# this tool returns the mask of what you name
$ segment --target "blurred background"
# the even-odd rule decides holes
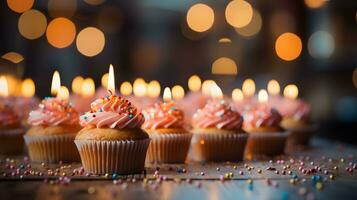
[[[101,85],[101,78],[108,70],[109,65],[113,64],[116,77],[117,89],[124,80],[131,83],[140,76],[147,82],[157,80],[162,87],[180,85],[187,91],[187,79],[195,73],[203,80],[214,79],[228,97],[234,88],[241,88],[244,79],[251,78],[255,81],[257,89],[266,88],[268,80],[275,79],[283,86],[292,83],[299,87],[299,96],[312,104],[313,119],[321,124],[321,135],[357,144],[357,123],[357,0],[272,0],[268,1],[248,0],[221,1],[171,0],[138,0],[126,1],[102,0],[2,0],[0,4],[0,73],[7,76],[11,95],[21,95],[21,80],[31,77],[36,87],[36,95],[42,97],[50,95],[50,88],[53,71],[58,70],[61,75],[62,84],[71,90],[72,80],[78,76],[93,79],[97,88]]]

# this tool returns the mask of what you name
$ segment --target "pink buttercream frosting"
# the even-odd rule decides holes
[[[311,110],[311,106],[302,100],[298,99],[294,100],[290,99],[284,99],[281,105],[281,106],[278,107],[280,112],[283,116],[284,117],[290,117],[296,120],[302,120],[306,121],[310,120]]]
[[[79,118],[79,116],[77,112],[72,106],[69,102],[68,100],[61,100],[57,98],[46,98],[39,104],[38,109],[35,110],[30,112],[28,120],[29,124],[36,126],[39,125],[49,126],[66,125],[74,125],[78,124]]]
[[[183,128],[184,122],[184,115],[182,110],[178,108],[177,107],[175,103],[171,101],[172,102],[165,102],[157,103],[144,110],[143,113],[145,117],[145,121],[142,127],[142,128],[147,129],[173,128]]]
[[[243,112],[244,124],[242,125],[246,128],[251,128],[270,127],[279,127],[282,117],[279,112],[275,109],[273,109],[269,106],[265,105],[260,105],[262,106],[255,106]]]
[[[80,117],[80,124],[83,126],[93,126],[99,128],[107,127],[112,128],[120,128],[118,129],[127,128],[140,128],[144,121],[145,120],[143,114],[134,106],[127,100],[119,96],[111,95],[106,97],[95,100],[91,105],[91,110]]]
[[[3,126],[9,126],[20,123],[20,119],[18,115],[15,112],[10,102],[3,100],[1,100],[0,103],[0,125]]]
[[[192,122],[192,126],[196,128],[214,128],[232,130],[241,129],[243,121],[242,117],[239,113],[232,109],[230,105],[223,100],[210,100],[202,109],[198,109],[196,113],[193,115]]]

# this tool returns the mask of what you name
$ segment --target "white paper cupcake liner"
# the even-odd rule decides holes
[[[22,153],[24,148],[24,141],[23,136],[26,130],[25,128],[17,128],[19,129],[4,130],[0,130],[0,154],[4,155],[8,155]]]
[[[277,132],[257,133],[253,133],[249,134],[249,137],[245,153],[245,157],[249,160],[254,158],[258,158],[266,156],[275,156],[284,154],[284,151],[287,139],[289,135],[289,134],[288,130],[284,132]]]
[[[77,147],[81,157],[83,168],[84,166],[85,171],[95,174],[117,173],[120,174],[130,174],[141,173],[144,169],[146,153],[151,139],[143,139],[145,140],[127,141],[106,141],[84,140],[74,140]]]
[[[239,134],[234,133],[230,134],[219,134],[221,133],[213,134],[208,134],[201,133],[197,134],[193,134],[191,142],[191,159],[195,161],[240,161],[243,159],[244,151],[246,144],[248,136],[249,135],[245,133]]]
[[[151,142],[148,149],[146,160],[149,163],[184,163],[187,156],[188,150],[189,149],[192,136],[192,134],[188,133],[167,133],[163,134],[157,133],[150,133]]]
[[[60,161],[67,162],[74,162],[80,160],[78,152],[75,146],[74,141],[76,134],[64,134],[62,135],[40,136],[32,136],[24,135],[24,137],[29,153],[31,160],[36,162],[55,163]]]

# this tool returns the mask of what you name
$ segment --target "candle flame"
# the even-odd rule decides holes
[[[72,84],[72,91],[76,94],[80,95],[81,94],[82,86],[84,80],[83,77],[79,76],[77,76],[73,79]]]
[[[259,91],[258,96],[258,100],[261,104],[262,103],[268,102],[269,98],[267,91],[264,89],[263,89]]]
[[[216,85],[215,81],[211,80],[205,80],[202,84],[202,92],[204,96],[209,96],[207,97],[211,96],[211,87],[214,85]]]
[[[285,97],[291,99],[296,99],[298,96],[298,88],[297,86],[293,84],[291,84],[287,85],[284,89],[284,93],[283,91]]]
[[[272,95],[278,95],[280,92],[280,86],[278,82],[279,81],[274,80],[270,80],[268,83],[267,88],[269,94]]]
[[[179,85],[175,85],[172,89],[172,95],[173,99],[178,100],[183,99],[185,95],[185,92],[183,87]]]
[[[132,90],[133,90],[132,86],[130,82],[125,81],[125,82],[122,83],[120,87],[120,93],[125,96],[131,95],[132,94]]]
[[[167,86],[164,90],[163,97],[164,102],[170,102],[172,100],[170,88],[168,87]]]
[[[61,86],[60,75],[58,71],[56,70],[53,75],[52,79],[51,90],[51,94],[54,96],[56,96]]]
[[[108,88],[106,88],[110,91],[111,91],[112,94],[115,94],[115,82],[114,71],[113,66],[114,65],[110,64],[109,71],[108,83],[107,84]]]
[[[81,92],[82,96],[89,97],[93,96],[95,92],[95,84],[93,80],[94,79],[89,78],[85,78],[87,79],[84,79],[81,89]]]
[[[253,96],[255,92],[256,87],[255,86],[255,82],[251,79],[246,79],[243,83],[242,87],[242,91],[244,95],[244,96],[249,97]]]
[[[35,92],[35,84],[33,80],[29,78],[28,78],[24,80],[21,85],[21,92],[22,96],[29,98],[34,96]]]
[[[3,97],[7,97],[9,96],[8,85],[7,78],[5,76],[1,76],[0,79],[0,96]]]
[[[154,80],[152,82],[151,80],[147,86],[147,95],[152,98],[156,98],[160,96],[161,88],[160,83],[158,81]]]
[[[215,84],[211,86],[211,97],[217,99],[223,99],[223,94],[221,88],[216,84]]]
[[[140,97],[144,97],[147,93],[147,85],[144,79],[140,78],[138,78],[134,81],[133,86],[133,91],[135,96]]]
[[[69,91],[67,87],[65,86],[61,86],[59,90],[58,89],[57,98],[64,100],[67,100],[69,97]]]
[[[238,102],[242,101],[244,97],[243,94],[242,90],[241,90],[237,88],[233,90],[232,93],[232,97],[233,101]]]
[[[194,75],[190,77],[188,81],[188,86],[190,90],[190,91],[194,92],[198,92],[201,88],[201,80],[199,76],[195,75]]]

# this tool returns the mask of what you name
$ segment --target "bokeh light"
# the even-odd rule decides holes
[[[225,12],[225,16],[228,23],[229,24],[234,27],[239,28],[243,27],[249,24],[252,19],[253,15],[253,9],[251,5],[247,2],[243,0],[232,0],[227,6]]]
[[[2,54],[2,58],[7,60],[16,64],[19,63],[24,60],[24,57],[20,54],[16,52],[9,52],[7,53],[3,55]]]
[[[68,18],[72,17],[75,13],[77,6],[77,0],[49,0],[48,3],[48,11],[51,17],[66,17]]]
[[[238,102],[242,101],[244,97],[242,90],[241,90],[237,88],[233,90],[232,93],[232,97],[233,101]]]
[[[80,76],[76,76],[73,80],[72,82],[72,86],[71,86],[73,93],[77,94],[81,94],[82,87],[83,81],[84,83],[84,78]]]
[[[357,66],[354,70],[352,76],[352,80],[353,84],[357,89]]]
[[[144,79],[140,78],[138,78],[134,81],[133,86],[133,92],[135,96],[140,97],[144,97],[147,93],[147,85]]]
[[[249,97],[253,96],[255,92],[256,87],[255,84],[254,80],[250,79],[247,79],[243,82],[242,87],[242,91],[244,95],[244,96]]]
[[[258,11],[254,9],[252,18],[249,24],[243,27],[239,28],[235,28],[235,31],[239,34],[245,37],[250,37],[255,35],[261,30],[262,24],[262,18],[259,12],[260,11]]]
[[[127,81],[126,81],[122,83],[120,87],[120,94],[126,96],[131,95],[133,90],[131,83]]]
[[[90,57],[98,55],[104,49],[105,43],[105,37],[103,33],[103,32],[96,28],[92,27],[87,27],[79,32],[79,33],[76,40],[76,45],[79,52],[84,55]]]
[[[264,102],[268,102],[269,98],[267,91],[265,89],[261,89],[260,91],[259,89],[258,96],[258,101],[263,103]]]
[[[220,38],[218,42],[221,43],[231,43],[232,42],[231,39],[227,38],[221,38],[221,40]]]
[[[21,92],[22,96],[29,98],[34,96],[35,92],[35,84],[33,80],[29,78],[28,78],[24,80],[21,85]]]
[[[201,80],[199,76],[195,75],[194,75],[190,77],[188,81],[188,86],[190,90],[190,91],[194,92],[198,92],[201,88]]]
[[[86,80],[85,78],[82,85],[81,92],[82,96],[86,97],[90,97],[94,95],[95,91],[95,84],[94,80],[90,78],[86,78]]]
[[[147,86],[147,95],[152,98],[156,98],[160,96],[161,88],[160,83],[158,81],[154,80],[152,82],[151,80]]]
[[[107,88],[108,84],[109,73],[105,73],[105,75],[104,73],[101,79],[101,83],[102,87]]]
[[[307,7],[314,9],[322,7],[328,0],[304,0],[305,3]]]
[[[65,86],[61,86],[58,92],[57,97],[57,98],[61,99],[66,100],[69,98],[69,91],[67,87]]]
[[[308,41],[308,50],[311,56],[315,58],[326,58],[330,57],[334,50],[335,45],[334,40],[334,39],[329,32],[325,31],[315,31],[310,37]]]
[[[72,44],[75,38],[76,34],[76,28],[73,22],[66,18],[60,17],[52,20],[49,24],[47,28],[46,35],[48,42],[53,46],[57,48],[63,48],[67,47]]]
[[[279,81],[274,80],[270,80],[267,85],[267,90],[270,95],[278,95],[280,92],[280,86],[278,82]]]
[[[237,65],[236,65],[235,61],[229,58],[225,57],[221,57],[214,61],[212,65],[212,74],[223,75],[237,75],[238,71]]]
[[[13,9],[13,11],[18,13],[22,13],[32,8],[33,4],[34,4],[34,0],[7,0],[7,4],[12,11]]]
[[[185,95],[185,92],[183,87],[179,85],[175,85],[171,90],[172,90],[172,95],[173,99],[178,100],[183,99]]]
[[[21,35],[26,38],[31,40],[36,39],[40,37],[45,33],[47,25],[47,20],[45,15],[41,12],[37,10],[32,9],[25,12],[20,16],[18,23],[18,29]]]
[[[194,5],[188,10],[186,18],[188,26],[193,30],[197,32],[202,32],[206,31],[211,28],[214,22],[214,12],[212,8],[205,4],[200,3]]]
[[[105,0],[84,0],[87,4],[94,5],[98,5],[102,4]]]
[[[286,98],[295,99],[298,97],[298,87],[294,84],[290,84],[288,85],[284,88],[284,89],[283,93]]]
[[[301,54],[302,48],[302,44],[301,40],[297,35],[293,33],[288,32],[283,34],[278,37],[275,43],[275,49],[278,56],[280,58],[286,61],[291,61],[296,59]]]
[[[202,94],[205,96],[211,96],[211,90],[212,86],[216,85],[215,81],[211,80],[205,80],[202,84]]]

